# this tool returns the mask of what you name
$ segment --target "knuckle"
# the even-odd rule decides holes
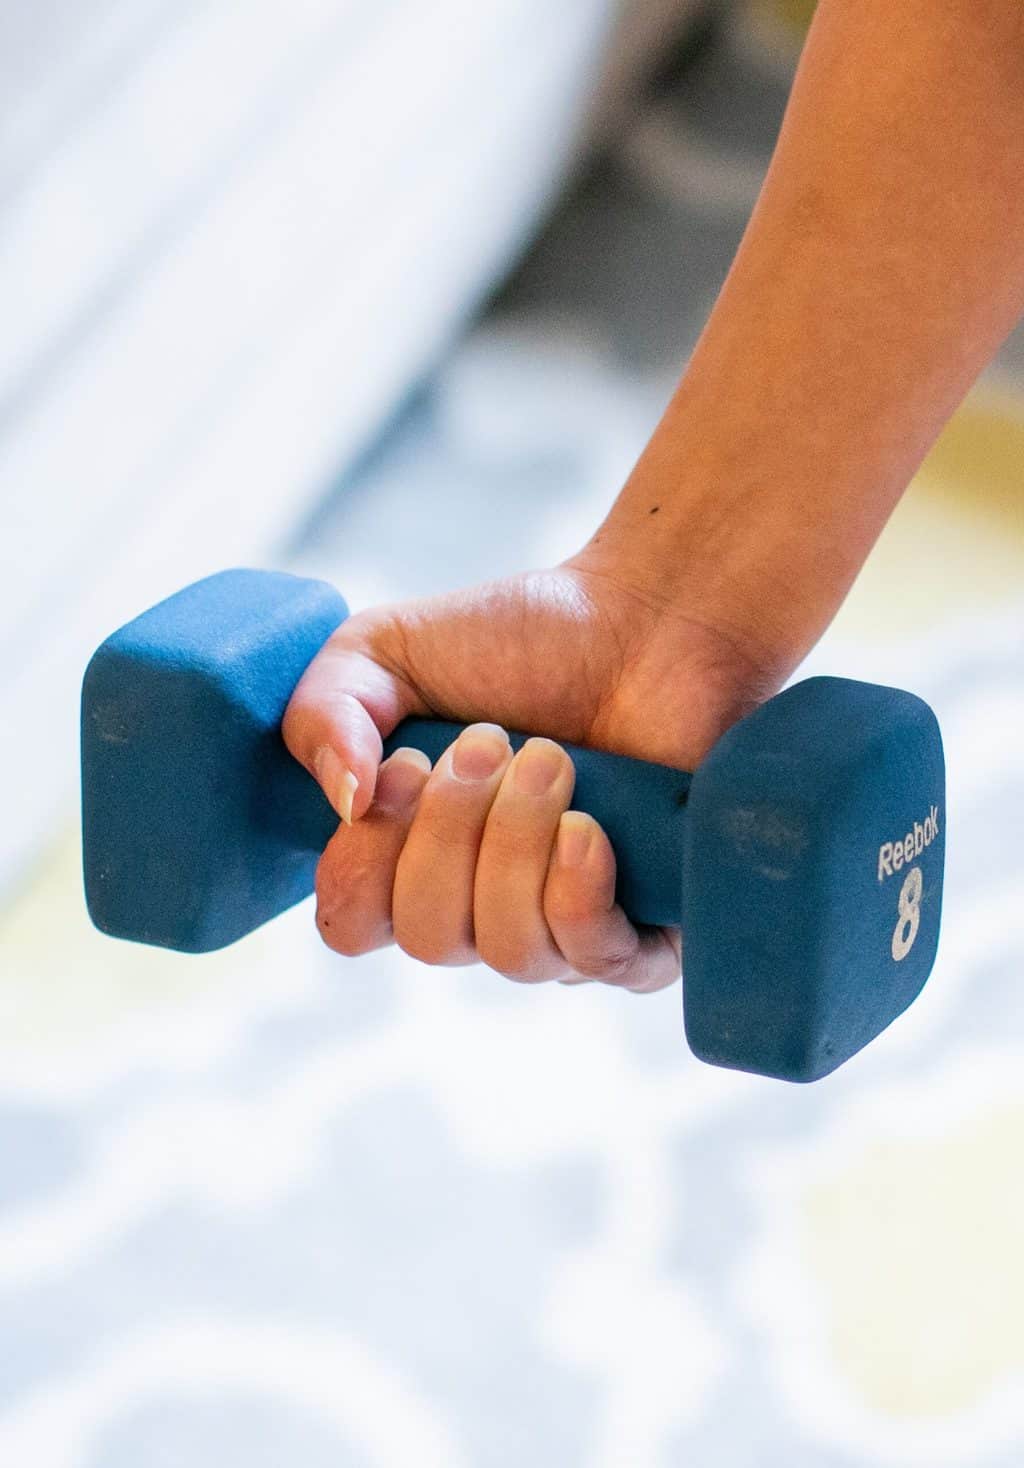
[[[448,935],[444,932],[404,922],[396,915],[393,930],[395,944],[409,957],[428,966],[447,966],[465,962],[465,944],[457,937]]]
[[[445,951],[439,943],[429,941],[423,934],[405,931],[396,924],[395,939],[397,946],[409,957],[424,964],[435,966],[442,964],[445,956]]]
[[[644,965],[638,972],[634,978],[623,986],[630,992],[636,994],[647,994],[659,991],[673,983],[676,976],[671,974],[660,972],[656,966]]]
[[[627,951],[620,950],[606,954],[604,960],[604,970],[610,981],[625,984],[635,983],[642,978],[642,967],[638,966],[637,956],[635,950]]]
[[[470,853],[475,851],[479,835],[479,825],[472,815],[453,803],[444,784],[443,771],[436,765],[424,784],[416,810],[414,825],[408,845],[399,858],[399,869],[404,871],[406,878],[420,887],[424,882],[438,885],[442,873],[453,870],[462,872]]]
[[[656,980],[648,976],[641,976],[636,980],[623,986],[626,991],[635,995],[640,995],[655,992],[666,986],[666,982],[662,980]]]
[[[547,976],[541,964],[519,944],[511,943],[496,936],[482,938],[478,933],[476,947],[480,961],[512,982],[527,984],[543,982]]]
[[[443,809],[435,796],[422,811],[417,829],[417,837],[429,843],[432,855],[439,861],[446,861],[454,855],[460,854],[469,848],[473,838],[472,831],[467,822],[459,819],[451,812]]]
[[[520,871],[523,867],[525,854],[523,825],[505,805],[494,805],[488,815],[481,843],[480,858],[485,862],[492,873],[508,874]]]
[[[606,977],[606,965],[597,955],[586,952],[571,955],[574,971],[583,977],[592,980]]]
[[[635,955],[632,951],[614,949],[596,949],[582,953],[574,960],[577,969],[588,977],[624,986],[629,983],[635,964]]]
[[[356,927],[349,915],[366,910],[373,896],[374,885],[368,861],[349,862],[344,866],[335,858],[329,866],[325,858],[321,858],[321,864],[316,877],[315,887],[319,914],[324,913],[339,930]]]
[[[476,942],[477,952],[482,963],[488,967],[501,973],[512,980],[517,976],[522,966],[521,956],[513,947],[482,934],[478,930]]]
[[[317,926],[322,940],[327,947],[339,955],[347,957],[357,957],[377,946],[369,934],[348,925],[334,915],[317,916]]]

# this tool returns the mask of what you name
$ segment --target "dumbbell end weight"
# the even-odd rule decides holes
[[[196,954],[225,947],[310,894],[319,854],[337,827],[337,818],[309,775],[287,753],[279,729],[288,696],[313,656],[348,613],[341,594],[325,583],[280,573],[238,569],[211,576],[158,604],[109,637],[92,657],[83,679],[81,711],[83,862],[87,906],[94,925],[111,936]]]
[[[942,903],[946,816],[944,756],[938,722],[926,702],[904,690],[833,677],[814,677],[784,690],[727,731],[702,762],[692,785],[684,863],[684,1008],[687,1039],[694,1053],[710,1063],[801,1082],[821,1079],[870,1042],[913,1002],[931,973],[938,945]]]

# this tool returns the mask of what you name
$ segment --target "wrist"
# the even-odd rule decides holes
[[[801,605],[795,576],[772,575],[773,586],[765,585],[768,570],[755,538],[746,544],[739,538],[708,535],[706,525],[663,519],[656,537],[643,523],[613,512],[587,543],[564,563],[568,570],[609,583],[648,611],[647,629],[676,629],[678,636],[703,643],[722,683],[757,695],[756,702],[775,693],[817,640],[832,614],[822,617],[820,607]]]
[[[664,595],[663,589],[634,573],[626,558],[604,557],[585,549],[556,568],[572,583],[571,599],[581,606],[601,645],[613,648],[613,674],[601,692],[598,716],[583,741],[693,769],[728,728],[777,692],[791,669],[779,661],[762,658],[726,625],[681,598]],[[665,708],[678,712],[666,721]],[[623,726],[630,732],[623,743]],[[638,721],[637,709],[646,711]]]
[[[709,408],[690,402],[684,384],[602,524],[570,562],[574,567],[613,579],[669,617],[684,617],[734,646],[740,661],[751,665],[763,681],[782,683],[822,635],[851,586],[880,526],[869,521],[853,497],[832,482],[822,491],[818,465],[803,465],[799,454],[781,451],[762,424],[749,433],[738,433],[735,451],[699,428],[709,421]]]

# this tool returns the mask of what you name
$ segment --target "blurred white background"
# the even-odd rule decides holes
[[[85,1],[0,10],[0,499],[4,503],[3,634],[11,674],[2,698],[4,840],[0,845],[0,887],[19,871],[71,788],[74,683],[90,646],[144,602],[227,562],[261,561],[273,553],[339,468],[367,443],[524,245],[586,140],[619,116],[646,59],[679,21],[679,7],[639,0],[622,14],[609,0],[574,0],[554,8],[527,0],[371,4],[364,0],[296,0],[291,5]],[[14,710],[37,710],[30,782]]]

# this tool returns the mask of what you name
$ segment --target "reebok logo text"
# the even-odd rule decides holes
[[[883,843],[879,849],[878,858],[878,881],[882,882],[887,876],[891,876],[922,853],[938,835],[939,825],[939,811],[937,806],[933,805],[923,823],[914,822],[913,829],[900,840]]]

